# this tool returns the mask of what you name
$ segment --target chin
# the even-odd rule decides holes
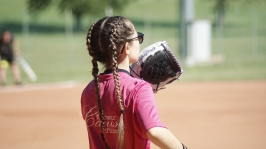
[[[139,60],[137,59],[132,59],[134,60],[130,60],[130,62],[131,64],[137,62]]]

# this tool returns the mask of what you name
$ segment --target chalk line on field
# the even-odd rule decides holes
[[[58,89],[71,88],[76,86],[78,84],[74,81],[66,81],[64,82],[49,83],[39,84],[22,85],[20,86],[10,86],[0,87],[0,93],[3,92],[1,93],[10,92],[17,92],[32,91],[43,90]]]

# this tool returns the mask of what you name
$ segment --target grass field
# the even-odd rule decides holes
[[[85,43],[86,31],[90,24],[102,16],[101,15],[92,17],[90,16],[84,17],[82,21],[82,32],[74,33],[72,37],[65,36],[65,18],[64,13],[59,13],[54,6],[42,13],[29,16],[29,35],[25,36],[22,31],[23,13],[26,7],[26,0],[10,0],[8,1],[0,1],[0,29],[9,26],[20,44],[22,54],[30,64],[36,73],[38,77],[37,83],[48,82],[67,81],[65,80],[86,81],[91,79],[91,67],[90,58],[87,53]],[[256,5],[252,6],[238,3],[232,3],[229,8],[226,14],[223,32],[223,36],[217,36],[215,27],[212,28],[211,52],[215,56],[221,56],[224,60],[219,63],[213,63],[206,65],[199,65],[192,67],[186,66],[185,62],[180,61],[183,67],[184,73],[180,79],[182,81],[215,81],[219,80],[223,81],[238,80],[266,80],[266,17],[266,4]],[[176,56],[179,57],[178,16],[178,2],[174,0],[157,1],[147,0],[133,2],[127,6],[121,14],[133,21],[137,30],[145,33],[145,39],[141,47],[142,48],[160,40],[165,40],[169,43],[169,47],[173,50]],[[195,0],[195,20],[202,19],[207,19],[214,22],[214,16],[211,2],[204,0]],[[22,72],[23,83],[32,83],[23,72]],[[9,76],[9,81],[11,84],[11,79]]]

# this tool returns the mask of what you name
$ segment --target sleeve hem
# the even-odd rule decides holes
[[[154,127],[158,127],[167,128],[168,129],[164,124],[160,123],[152,123],[146,127],[146,131],[147,131],[152,128]]]

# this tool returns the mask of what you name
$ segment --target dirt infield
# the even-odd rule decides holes
[[[176,136],[182,142],[190,149],[251,149],[249,148],[264,149],[266,146],[266,81],[259,81],[255,82],[206,82],[190,83],[178,82],[167,86],[167,89],[161,91],[155,95],[156,101],[161,119]],[[80,95],[86,84],[78,85],[71,83],[64,84],[36,85],[17,87],[0,88],[0,149],[87,149],[88,147],[85,124],[80,115]],[[157,149],[153,144],[152,148]]]

